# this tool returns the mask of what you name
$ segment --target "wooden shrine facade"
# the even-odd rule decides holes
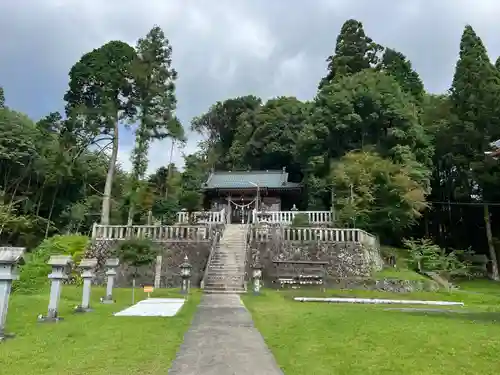
[[[207,180],[203,185],[204,199],[204,210],[217,211],[225,209],[227,223],[247,223],[252,221],[252,214],[253,210],[262,211],[276,211],[289,210],[299,201],[302,184],[288,181],[288,173],[284,170],[252,171],[212,171]]]

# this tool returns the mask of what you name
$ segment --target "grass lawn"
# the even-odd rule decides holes
[[[376,272],[374,276],[375,279],[389,279],[406,280],[419,281],[417,280],[423,281],[430,280],[430,279],[414,271],[408,269],[402,268],[386,268]]]
[[[256,324],[286,375],[314,374],[319,375],[368,375],[372,374],[417,375],[481,375],[497,374],[500,364],[500,284],[489,282],[476,285],[471,281],[464,291],[451,292],[399,294],[364,291],[328,291],[324,293],[317,291],[266,291],[260,296],[245,295],[244,302],[251,312]],[[388,306],[311,303],[303,303],[292,301],[291,296],[312,296],[349,296],[463,301],[466,307],[458,308],[469,313],[412,313],[396,311],[384,311]]]
[[[92,288],[93,307],[95,311],[84,314],[73,314],[73,308],[81,302],[81,288],[65,286],[62,292],[60,307],[60,315],[65,319],[57,323],[37,323],[37,314],[46,315],[49,296],[48,292],[29,296],[15,294],[11,296],[7,321],[7,332],[15,333],[16,337],[0,344],[0,374],[89,375],[139,374],[143,375],[166,374],[189,326],[201,296],[199,291],[193,290],[192,294],[179,313],[174,317],[169,318],[153,317],[115,317],[111,314],[131,305],[131,289],[115,289],[113,293],[117,303],[113,305],[103,305],[98,302],[99,298],[105,294],[104,288]],[[180,297],[177,290],[155,290],[151,297]],[[146,298],[146,294],[140,289],[136,289],[136,302]]]

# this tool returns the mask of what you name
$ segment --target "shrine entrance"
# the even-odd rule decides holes
[[[230,210],[230,223],[237,224],[248,224],[252,222],[253,216],[253,211],[255,208],[256,198],[242,198],[229,198]]]

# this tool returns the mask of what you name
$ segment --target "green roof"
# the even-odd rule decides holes
[[[282,189],[299,187],[301,185],[297,183],[288,182],[288,173],[283,170],[270,170],[268,171],[215,171],[211,173],[203,187],[205,189],[237,189],[248,188],[252,189],[257,187],[261,188]]]

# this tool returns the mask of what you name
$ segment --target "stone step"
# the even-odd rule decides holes
[[[213,280],[228,281],[236,281],[240,282],[243,278],[244,280],[244,274],[236,274],[238,275],[230,274],[209,274],[211,273],[207,274],[207,278]]]
[[[217,261],[223,263],[227,262],[228,263],[243,263],[245,262],[245,258],[241,257],[223,257],[213,256],[211,260],[213,261]]]
[[[216,260],[222,262],[244,262],[246,258],[244,257],[227,257],[214,255],[212,258],[212,260]]]
[[[222,252],[217,252],[212,255],[215,257],[227,258],[230,257],[245,257],[246,254],[242,252],[230,252],[226,253]]]
[[[239,272],[243,272],[245,271],[245,267],[243,266],[238,266],[220,265],[210,264],[209,267],[209,271],[224,271]]]
[[[214,267],[215,269],[219,269],[227,267],[231,268],[235,268],[239,269],[243,271],[245,269],[244,264],[243,262],[239,263],[213,262],[211,264],[210,262],[209,268]]]
[[[212,277],[216,277],[233,278],[240,278],[244,276],[246,274],[243,272],[236,272],[238,273],[231,272],[233,273],[219,272],[221,271],[212,272],[208,271],[207,276]]]
[[[242,283],[244,280],[244,275],[236,275],[216,274],[208,274],[207,277],[207,282],[234,283]]]

